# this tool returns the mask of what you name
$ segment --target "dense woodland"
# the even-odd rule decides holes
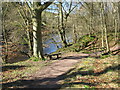
[[[1,40],[2,46],[1,44],[2,50],[2,56],[3,64],[8,64],[11,62],[21,62],[16,58],[22,59],[23,57],[40,61],[45,61],[49,60],[49,56],[52,55],[61,53],[63,54],[71,52],[74,53],[80,53],[89,54],[89,57],[99,58],[104,57],[108,57],[115,55],[115,56],[120,54],[119,38],[120,34],[120,2],[82,2],[78,0],[77,2],[74,2],[74,0],[67,2],[67,0],[63,0],[62,2],[51,0],[47,2],[32,2],[28,0],[29,1],[23,2],[2,2],[2,42]],[[52,42],[57,48],[54,52],[46,53],[47,52],[43,51],[49,47]],[[57,35],[59,39],[60,40],[56,40]],[[51,40],[49,43],[45,43],[45,42]]]

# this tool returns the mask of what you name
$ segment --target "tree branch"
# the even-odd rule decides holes
[[[51,4],[56,0],[48,0],[50,1],[46,2],[42,5],[41,5],[40,9],[43,11],[44,10]]]

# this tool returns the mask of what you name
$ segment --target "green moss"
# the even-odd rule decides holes
[[[82,47],[86,47],[88,43],[94,40],[96,38],[94,36],[90,36],[86,35],[82,37],[78,40],[78,42],[68,47],[64,48],[64,47],[57,50],[55,53],[66,51],[67,52],[80,52],[82,49]]]
[[[90,86],[86,85],[83,86],[86,88],[90,88]]]
[[[40,59],[41,58],[31,57],[30,60],[35,61],[39,61]]]
[[[104,59],[110,57],[112,55],[103,55],[99,58]]]
[[[34,61],[38,61],[43,60],[44,61],[48,59],[44,58],[43,58],[31,57],[30,60]]]

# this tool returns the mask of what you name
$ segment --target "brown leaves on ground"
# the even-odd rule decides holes
[[[120,69],[120,66],[118,62],[118,56],[110,56],[110,57],[103,59],[88,58],[82,59],[80,63],[78,65],[76,69],[77,70],[72,71],[72,73],[68,74],[72,76],[71,77],[66,79],[64,82],[65,83],[65,87],[70,88],[70,87],[77,88],[75,87],[80,88],[86,88],[86,85],[88,86],[87,88],[119,88],[118,70]]]

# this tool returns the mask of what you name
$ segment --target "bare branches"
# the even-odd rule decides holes
[[[41,11],[41,12],[46,9],[49,5],[53,3],[55,0],[50,0],[48,1],[43,4],[40,3],[42,2],[33,2],[33,6],[34,10],[36,9]]]

